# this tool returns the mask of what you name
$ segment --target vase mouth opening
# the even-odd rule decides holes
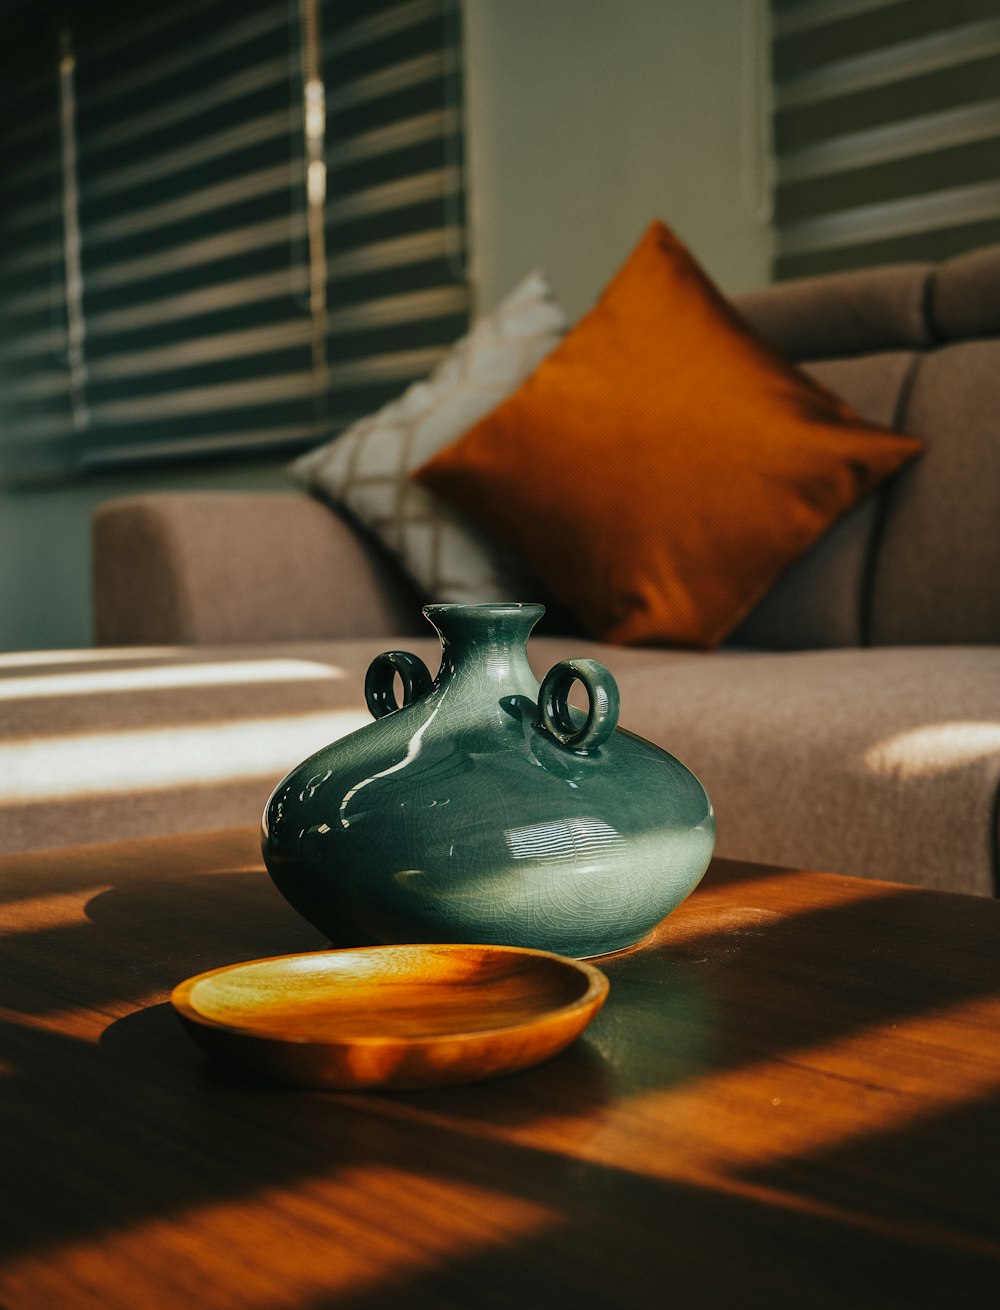
[[[511,602],[487,604],[444,603],[434,603],[423,606],[422,613],[432,621],[437,617],[500,618],[510,617],[533,618],[537,620],[545,613],[545,605],[535,602]]]

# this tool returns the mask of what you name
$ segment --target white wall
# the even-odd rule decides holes
[[[654,215],[664,217],[726,291],[735,291],[767,280],[770,245],[767,223],[755,211],[755,191],[764,181],[757,166],[755,89],[762,50],[752,22],[762,0],[465,0],[469,175],[479,305],[490,308],[534,266],[545,268],[563,305],[574,317],[587,308]],[[93,506],[113,496],[157,488],[230,487],[267,489],[286,485],[279,462],[107,476],[56,488],[12,491],[0,487],[0,650],[81,646],[90,642],[89,521]]]
[[[769,276],[771,241],[767,216],[760,211],[768,180],[760,157],[762,124],[766,125],[766,6],[758,0],[465,0],[466,83],[473,259],[483,309],[491,307],[535,265],[544,268],[561,303],[574,318],[588,307],[652,219],[660,216],[677,232],[723,289],[730,293],[763,283]]]

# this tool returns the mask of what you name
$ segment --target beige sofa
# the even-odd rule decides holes
[[[569,653],[594,656],[614,670],[622,689],[622,722],[679,755],[701,777],[717,805],[720,854],[986,894],[996,894],[1000,777],[1000,246],[934,266],[909,265],[779,285],[737,300],[759,331],[870,417],[926,438],[926,454],[884,492],[857,507],[777,583],[724,649],[713,653],[605,647],[573,635],[535,637],[531,654],[538,674]],[[119,500],[102,507],[93,526],[97,650],[18,662],[1,673],[27,690],[0,700],[10,777],[3,800],[0,847],[12,849],[257,820],[273,781],[314,748],[366,721],[361,687],[367,662],[380,650],[402,645],[433,661],[437,644],[419,613],[420,599],[386,559],[330,508],[296,491],[272,494],[162,494]]]

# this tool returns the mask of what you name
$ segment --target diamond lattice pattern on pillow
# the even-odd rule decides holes
[[[403,395],[374,414],[355,423],[341,435],[297,460],[289,470],[296,480],[348,512],[383,543],[427,595],[434,600],[464,603],[504,601],[523,598],[534,586],[521,567],[468,520],[411,480],[410,474],[510,396],[560,341],[568,323],[542,274],[536,271],[528,276],[492,313],[478,320],[427,379],[413,384]]]

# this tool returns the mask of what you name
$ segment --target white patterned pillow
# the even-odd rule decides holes
[[[479,319],[426,379],[411,385],[402,396],[291,464],[289,472],[298,482],[344,508],[379,538],[426,594],[435,601],[475,603],[524,599],[527,581],[521,568],[477,529],[410,479],[410,473],[480,420],[515,391],[559,341],[568,324],[542,273],[534,271],[492,313]]]

